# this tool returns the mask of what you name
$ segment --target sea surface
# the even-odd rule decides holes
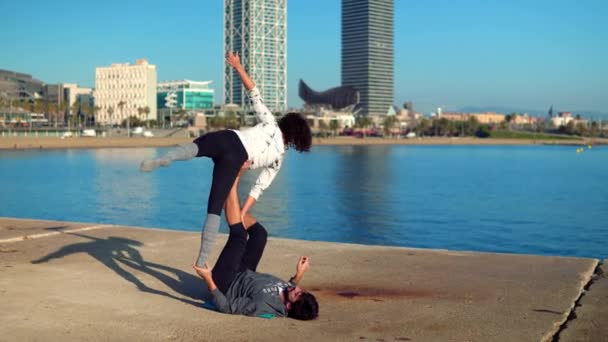
[[[425,248],[608,258],[608,147],[586,147],[582,153],[576,153],[577,147],[565,146],[396,146],[317,146],[307,155],[288,151],[283,167],[272,185],[261,197],[253,212],[273,236],[299,239]],[[166,149],[143,148],[123,149],[85,149],[33,151],[0,151],[0,216],[139,226],[194,231],[200,231],[205,216],[213,163],[205,158],[176,163],[151,173],[142,173],[137,169],[141,160],[165,153]],[[257,175],[255,170],[245,175],[240,188],[241,195],[245,197]],[[223,222],[222,231],[228,229]]]

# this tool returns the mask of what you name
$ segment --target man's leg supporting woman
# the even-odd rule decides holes
[[[241,221],[241,210],[237,191],[240,175],[237,176],[227,196],[225,203],[225,209],[226,219],[229,225],[230,230],[228,239],[212,271],[213,277],[219,289],[224,293],[229,287],[235,276],[242,270],[243,258],[247,253],[249,245],[247,237],[247,232]]]

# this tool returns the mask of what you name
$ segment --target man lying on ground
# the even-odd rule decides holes
[[[297,262],[295,275],[287,282],[272,275],[255,272],[262,255],[267,241],[267,230],[247,212],[241,222],[241,209],[237,191],[240,173],[232,187],[226,201],[225,207],[226,218],[230,228],[229,237],[213,269],[209,270],[207,262],[203,267],[193,266],[197,273],[206,283],[213,297],[213,301],[219,311],[225,313],[264,317],[289,317],[301,320],[308,320],[315,319],[318,315],[318,304],[315,297],[298,286],[304,274],[309,268],[309,257],[301,256]]]

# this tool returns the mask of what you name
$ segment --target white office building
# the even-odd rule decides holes
[[[66,84],[62,84],[64,94],[63,99],[67,105],[67,111],[72,115],[72,108],[77,101],[81,104],[86,102],[91,108],[94,104],[93,93],[93,88],[81,87],[77,84],[64,83]]]
[[[128,117],[134,116],[142,120],[153,120],[157,118],[157,73],[156,66],[150,64],[144,59],[138,59],[134,66],[128,63],[114,64],[108,67],[96,67],[95,84],[95,105],[99,107],[96,117],[96,123],[103,125],[108,124],[119,124]]]

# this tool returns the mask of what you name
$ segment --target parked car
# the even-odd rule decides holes
[[[152,137],[154,136],[152,132],[147,130],[148,131],[144,131],[143,133],[143,137]]]

